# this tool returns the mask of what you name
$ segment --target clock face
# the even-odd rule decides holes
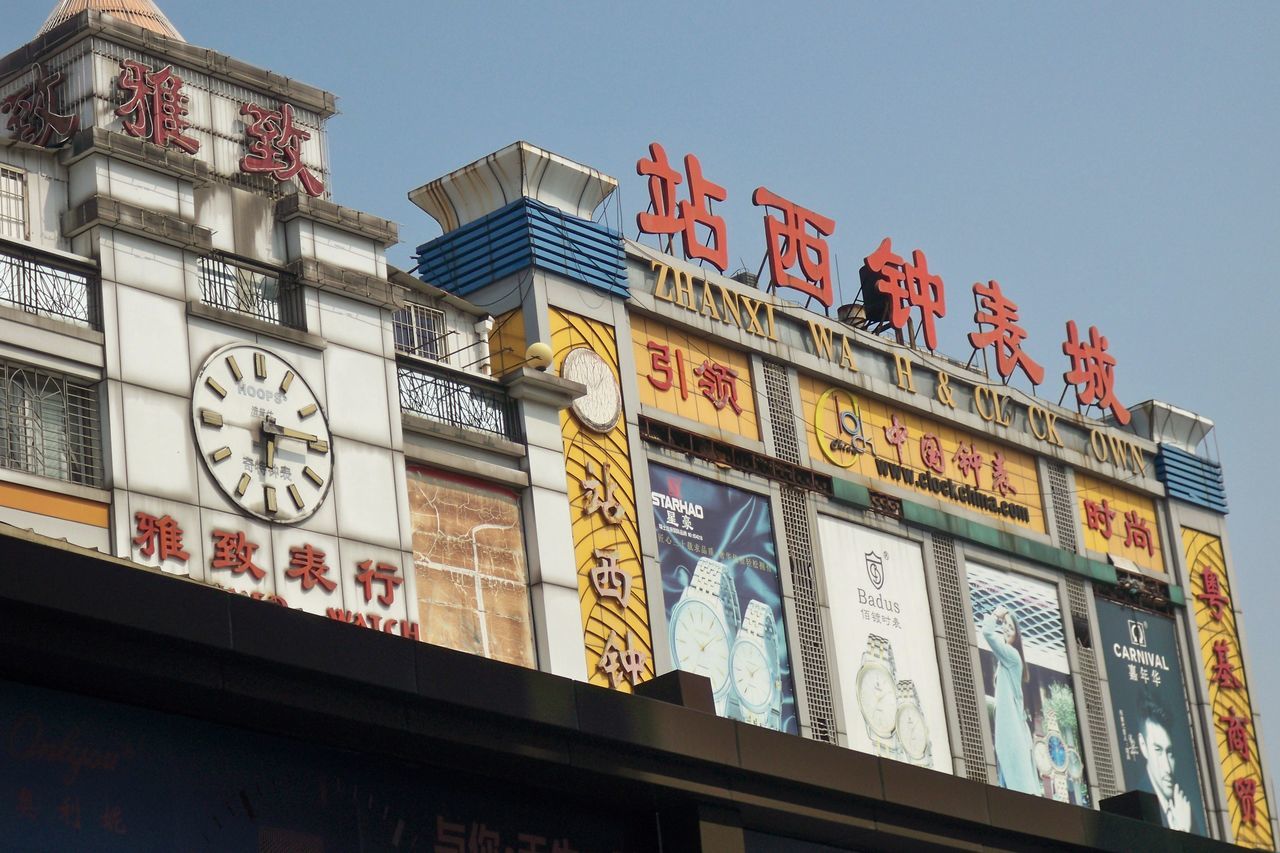
[[[578,419],[592,430],[603,433],[611,431],[617,423],[621,414],[621,397],[619,385],[614,373],[607,362],[597,353],[585,346],[570,350],[561,364],[561,377],[581,383],[587,387],[587,395],[573,401],[571,408]]]
[[[252,344],[232,344],[213,353],[196,375],[191,402],[196,444],[211,476],[229,499],[247,513],[271,522],[293,525],[310,517],[322,504],[330,488],[333,469],[333,454],[327,420],[311,387],[287,362],[268,350]]]
[[[734,647],[732,655],[732,668],[734,683],[742,702],[749,710],[759,713],[768,709],[773,693],[774,682],[769,664],[763,650],[754,642],[738,642]]]
[[[920,709],[914,705],[905,705],[899,712],[897,722],[897,732],[899,740],[909,758],[913,760],[920,760],[925,756],[929,743],[927,724]]]
[[[706,676],[711,680],[714,694],[718,695],[727,687],[729,672],[729,650],[727,633],[722,621],[708,604],[698,600],[685,600],[673,614],[672,632],[672,647],[677,667],[682,670]]]
[[[857,693],[860,707],[865,721],[878,736],[887,737],[893,733],[896,723],[897,698],[895,681],[890,673],[883,667],[871,665],[863,668],[858,676]]]

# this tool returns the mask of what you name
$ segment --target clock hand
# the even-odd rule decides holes
[[[290,428],[273,425],[276,434],[285,437],[309,443],[319,441],[318,436],[298,431]]]
[[[276,433],[273,422],[263,419],[261,426],[262,441],[264,446],[263,455],[264,464],[268,468],[274,467],[275,442],[275,437]]]

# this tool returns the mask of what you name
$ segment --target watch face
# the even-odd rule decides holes
[[[857,688],[858,701],[865,721],[878,736],[887,737],[893,733],[896,723],[897,699],[895,682],[892,676],[884,667],[871,665],[863,667],[858,677]]]
[[[727,633],[722,618],[707,604],[697,599],[688,599],[678,605],[673,615],[672,632],[672,647],[676,665],[679,669],[706,676],[711,680],[714,694],[718,695],[727,687],[729,672],[729,649]]]
[[[734,683],[743,705],[752,711],[762,712],[768,709],[773,695],[774,680],[769,663],[764,653],[756,643],[743,641],[735,644],[732,655],[732,669]]]
[[[1073,748],[1068,750],[1068,770],[1071,776],[1077,779],[1082,776],[1083,768],[1081,757],[1078,751]]]
[[[901,745],[909,758],[913,760],[921,760],[925,755],[929,745],[929,736],[926,722],[920,709],[914,705],[904,705],[899,712],[897,720],[897,734]]]
[[[1050,758],[1054,767],[1060,770],[1066,768],[1067,758],[1067,752],[1065,744],[1061,737],[1056,734],[1050,734],[1047,740]]]
[[[234,344],[215,351],[196,375],[192,398],[195,441],[208,471],[226,496],[244,511],[268,521],[285,524],[297,523],[311,516],[325,500],[332,480],[333,454],[327,420],[312,389],[288,363],[270,351],[256,345]]]
[[[572,349],[565,357],[561,366],[561,377],[581,383],[587,387],[587,394],[574,400],[571,407],[576,417],[592,430],[604,433],[613,429],[621,414],[621,398],[619,385],[609,364],[597,353],[586,347]]]

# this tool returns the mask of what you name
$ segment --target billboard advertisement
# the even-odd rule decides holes
[[[768,498],[659,465],[650,465],[652,504],[657,532],[664,602],[674,667],[710,678],[717,712],[723,716],[790,733],[799,733],[789,651],[784,623],[777,552]]]
[[[950,423],[926,418],[898,405],[830,384],[827,378],[800,376],[799,387],[811,460],[816,464],[831,465],[868,478],[920,493],[989,518],[1039,532],[1046,531],[1041,489],[1035,456],[996,442],[984,435],[959,429]]]
[[[850,748],[951,774],[952,764],[921,546],[910,540],[825,516],[819,516],[818,530],[822,549],[836,659],[841,663],[840,690]]]
[[[999,784],[1005,788],[1084,806],[1092,805],[1084,775],[1079,726],[1057,585],[970,562],[967,566],[968,585],[981,666],[986,723],[994,747]]]
[[[1097,601],[1097,613],[1126,790],[1143,790],[1157,795],[1164,827],[1204,835],[1206,831],[1203,804],[1179,661],[1174,620],[1103,600]]]

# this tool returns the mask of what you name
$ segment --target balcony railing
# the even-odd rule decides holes
[[[218,254],[199,259],[199,270],[202,300],[207,305],[274,324],[305,330],[305,314],[302,288],[288,275],[262,268]]]
[[[35,254],[0,248],[0,303],[39,316],[57,318],[85,328],[101,329],[99,284],[96,277],[57,266]]]
[[[479,379],[472,380],[458,373],[426,364],[409,364],[401,362],[398,368],[398,378],[400,401],[403,410],[426,419],[451,426],[488,433],[519,443],[523,441],[515,403],[499,386]]]

